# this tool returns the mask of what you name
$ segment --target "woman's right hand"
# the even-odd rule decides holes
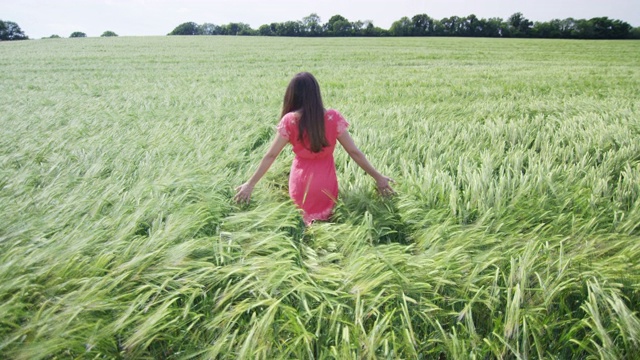
[[[254,186],[249,184],[250,183],[245,183],[236,188],[237,192],[234,198],[236,202],[241,203],[249,203],[252,191],[253,191]]]

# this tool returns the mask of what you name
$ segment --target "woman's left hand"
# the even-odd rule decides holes
[[[241,203],[249,203],[252,191],[253,191],[254,186],[249,184],[250,183],[245,183],[236,188],[237,192],[234,198],[236,202]]]
[[[390,178],[383,175],[376,179],[376,182],[377,188],[380,194],[384,196],[388,196],[395,195],[395,191],[393,189],[390,185],[390,183],[394,182],[394,180]]]

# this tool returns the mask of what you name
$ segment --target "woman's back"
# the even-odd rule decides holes
[[[304,159],[319,159],[329,157],[333,154],[334,149],[337,142],[337,138],[341,133],[347,129],[349,125],[342,115],[337,110],[329,109],[324,113],[325,136],[328,142],[329,146],[325,147],[319,152],[314,153],[310,149],[308,138],[305,133],[301,142],[299,139],[299,130],[298,123],[300,119],[300,114],[296,112],[287,113],[281,120],[277,128],[280,135],[288,139],[293,146],[293,150],[297,157]]]

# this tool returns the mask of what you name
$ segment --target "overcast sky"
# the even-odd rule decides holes
[[[433,18],[440,19],[454,15],[463,16],[474,14],[479,18],[500,17],[505,19],[515,12],[522,12],[525,17],[533,21],[548,21],[555,18],[563,19],[569,17],[584,19],[603,16],[625,21],[635,27],[640,26],[640,0],[334,0],[176,0],[1,0],[0,20],[16,22],[29,38],[39,38],[56,34],[66,38],[74,31],[84,31],[89,37],[100,36],[105,30],[111,30],[122,36],[166,35],[181,23],[191,21],[201,24],[206,22],[220,25],[235,22],[244,22],[256,29],[263,24],[293,20],[299,20],[312,13],[318,14],[324,24],[334,14],[339,14],[351,21],[370,20],[378,27],[389,29],[392,23],[402,17],[425,13]]]

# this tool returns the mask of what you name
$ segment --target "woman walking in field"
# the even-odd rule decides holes
[[[305,224],[309,225],[315,220],[327,220],[331,215],[338,196],[338,187],[333,152],[338,140],[350,156],[361,168],[375,179],[379,193],[389,195],[393,193],[390,183],[391,179],[379,173],[368,161],[363,153],[358,149],[347,131],[348,123],[338,111],[324,109],[319,86],[315,78],[310,73],[302,72],[293,77],[288,86],[284,98],[281,118],[276,137],[250,180],[237,188],[236,202],[248,202],[255,185],[267,171],[287,143],[291,143],[295,154],[289,177],[289,194],[297,206],[303,210],[303,217]]]

